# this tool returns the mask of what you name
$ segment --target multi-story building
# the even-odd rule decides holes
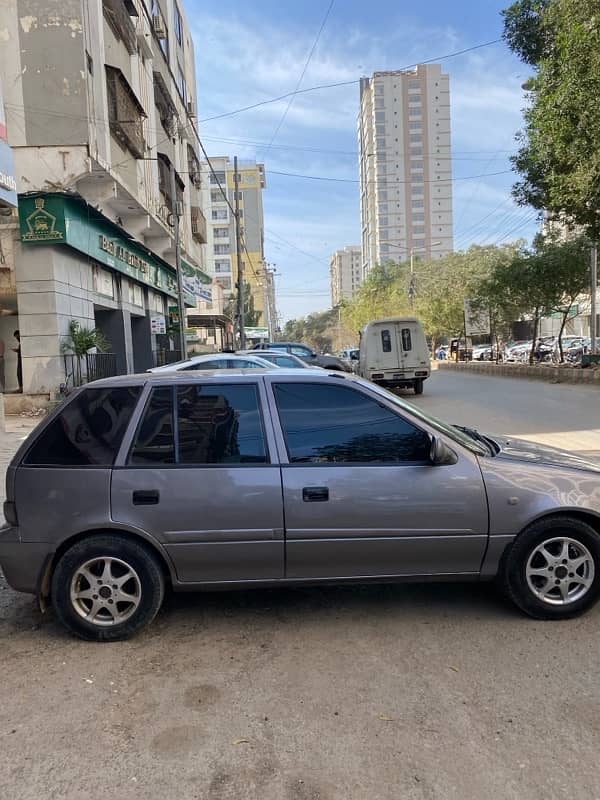
[[[207,228],[200,206],[200,160],[195,130],[196,92],[193,42],[180,0],[63,0],[59,3],[5,0],[0,7],[0,28],[4,33],[0,55],[0,72],[4,77],[7,135],[16,157],[19,195],[20,232],[14,243],[12,263],[14,306],[18,315],[10,324],[20,329],[24,392],[50,392],[65,381],[65,351],[71,321],[102,331],[115,356],[117,372],[149,368],[157,349],[170,346],[169,318],[175,319],[178,303],[174,221],[178,215],[186,304],[196,304],[191,292],[211,296],[200,270]]]
[[[244,281],[250,285],[255,309],[261,313],[260,325],[268,325],[267,316],[268,301],[262,285],[264,274],[264,219],[262,193],[266,186],[264,165],[253,162],[238,162],[238,184],[242,247],[239,255],[236,249],[235,218],[226,200],[235,209],[235,183],[234,160],[228,157],[210,157],[212,168],[204,161],[201,165],[203,205],[208,221],[208,229],[205,262],[207,270],[224,289],[226,296],[231,297],[235,289],[238,278],[238,257],[242,263]],[[227,199],[222,194],[226,191]]]
[[[361,286],[362,282],[362,258],[360,246],[348,246],[343,249],[337,251],[332,255],[330,263],[330,275],[332,306],[336,307],[345,299],[351,299]]]
[[[375,265],[387,261],[409,260],[410,254],[425,259],[440,258],[453,250],[453,241],[449,76],[443,73],[439,64],[418,65],[414,70],[375,72],[372,77],[361,79],[358,130],[360,170],[363,268],[363,279]]]

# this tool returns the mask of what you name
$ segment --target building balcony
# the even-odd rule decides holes
[[[206,219],[200,207],[196,206],[191,206],[191,226],[193,238],[200,244],[207,244],[207,224]]]

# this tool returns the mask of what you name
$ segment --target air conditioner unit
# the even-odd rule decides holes
[[[192,99],[187,102],[187,111],[188,115],[192,118],[196,118],[196,108],[195,103]]]
[[[167,38],[166,27],[162,16],[160,13],[152,16],[153,25],[153,29],[155,34],[159,39],[163,40]]]

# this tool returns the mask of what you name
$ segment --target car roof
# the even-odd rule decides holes
[[[419,319],[415,317],[408,317],[397,316],[393,317],[390,317],[373,320],[368,323],[365,327],[373,326],[380,324],[387,324],[399,322],[406,323],[420,323]]]
[[[143,373],[124,375],[101,379],[84,385],[82,388],[97,388],[140,385],[147,383],[158,383],[168,381],[179,383],[201,382],[207,379],[215,380],[234,377],[261,377],[292,378],[297,380],[306,379],[312,377],[321,379],[328,378],[343,380],[361,380],[352,375],[336,371],[332,372],[320,368],[316,369],[311,368],[299,371],[295,368],[261,369],[232,369],[192,371],[167,371],[159,373]]]

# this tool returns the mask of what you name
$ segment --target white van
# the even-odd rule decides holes
[[[359,373],[362,377],[389,388],[413,387],[416,394],[422,394],[424,380],[430,376],[430,359],[425,335],[421,324],[418,319],[411,317],[396,317],[369,322],[361,332],[359,366]]]

